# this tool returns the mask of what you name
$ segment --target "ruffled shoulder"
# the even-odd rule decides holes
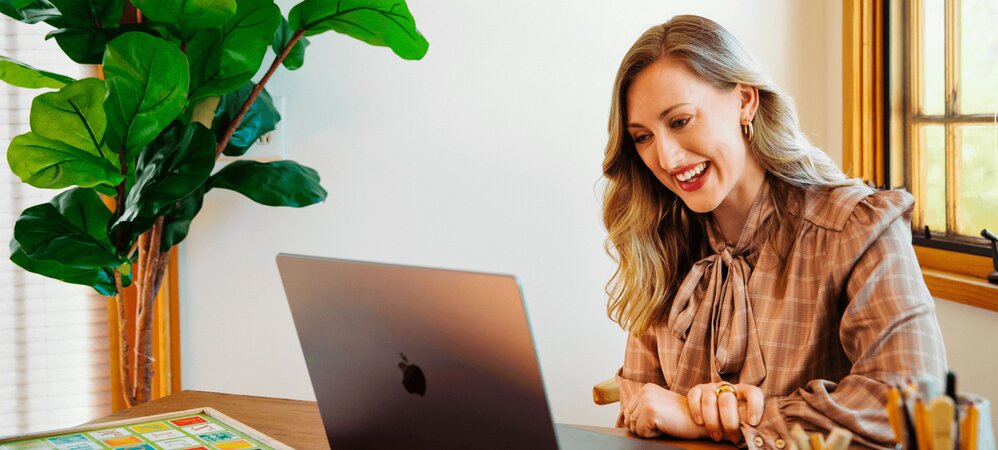
[[[914,201],[911,195],[901,190],[877,191],[867,186],[859,185],[830,188],[808,189],[806,193],[801,218],[819,227],[834,231],[862,231],[869,234],[873,237],[877,236],[899,217],[910,223]]]

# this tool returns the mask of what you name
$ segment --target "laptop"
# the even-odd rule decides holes
[[[627,450],[676,448],[662,442],[609,435],[553,423],[519,286],[514,276],[457,271],[281,254],[277,262],[331,449],[616,449]]]

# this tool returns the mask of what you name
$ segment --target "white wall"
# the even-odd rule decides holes
[[[993,347],[998,341],[998,313],[949,301],[937,299],[936,304],[937,315],[944,338],[949,368],[958,374],[958,390],[970,392],[983,396],[993,402],[998,401],[998,386],[994,384],[995,375],[998,371],[998,354]],[[992,429],[998,429],[998,416],[991,414]]]
[[[274,262],[275,253],[287,252],[516,274],[523,285],[549,395],[557,421],[609,425],[616,407],[595,407],[590,396],[591,385],[611,376],[622,360],[624,333],[606,318],[603,288],[614,268],[604,252],[598,188],[612,78],[623,54],[640,32],[679,13],[699,13],[720,22],[744,42],[798,102],[803,129],[841,161],[841,9],[832,2],[763,1],[743,2],[632,1],[628,2],[409,0],[410,7],[431,47],[424,61],[404,62],[390,52],[332,33],[314,38],[301,71],[278,73],[268,90],[286,97],[287,156],[317,169],[330,195],[326,203],[299,210],[262,207],[230,191],[211,192],[180,257],[183,388],[305,399],[314,398]]]

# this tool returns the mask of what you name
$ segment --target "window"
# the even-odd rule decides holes
[[[30,103],[42,91],[19,88],[0,82],[0,155],[3,162],[0,171],[0,241],[5,251],[0,258],[0,406],[0,435],[4,435],[72,426],[110,413],[109,346],[107,318],[107,300],[87,287],[67,284],[25,271],[11,262],[5,248],[12,237],[14,224],[23,209],[50,200],[57,191],[36,189],[22,183],[10,170],[6,162],[6,150],[12,138],[27,131]],[[45,41],[44,36],[51,28],[43,24],[27,25],[0,16],[0,54],[25,62],[30,65],[76,78],[92,76],[92,69],[72,63],[51,40]]]
[[[998,311],[998,286],[986,280],[993,269],[987,241],[978,234],[984,226],[996,232],[998,220],[998,119],[998,32],[986,25],[998,20],[998,4],[989,0],[847,0],[843,2],[843,157],[846,172],[877,186],[908,189],[915,198],[915,210],[912,218],[915,249],[927,285],[934,297]]]
[[[991,0],[896,0],[892,2],[891,76],[892,94],[890,149],[888,156],[891,185],[907,187],[917,201],[912,221],[916,244],[985,256],[989,255],[988,242],[980,234],[983,228],[998,232],[998,34],[993,26],[998,20],[998,2]]]

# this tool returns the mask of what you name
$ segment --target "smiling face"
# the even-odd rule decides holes
[[[636,76],[626,92],[627,130],[641,159],[658,180],[681,199],[693,211],[703,213],[715,211],[724,201],[744,203],[752,188],[760,183],[765,172],[750,153],[747,140],[742,135],[741,124],[754,115],[757,104],[757,90],[739,84],[732,90],[719,90],[696,76],[681,61],[663,56],[645,68]]]

